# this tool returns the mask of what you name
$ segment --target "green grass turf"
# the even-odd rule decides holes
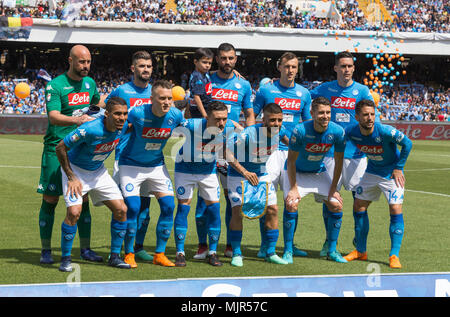
[[[388,206],[383,196],[369,207],[370,229],[368,244],[369,262],[356,261],[341,265],[318,256],[325,237],[321,206],[314,202],[312,195],[303,199],[299,210],[299,223],[295,238],[296,245],[309,252],[308,258],[294,258],[294,264],[284,266],[270,264],[256,257],[260,241],[258,220],[244,220],[244,235],[243,239],[244,267],[240,268],[231,267],[229,259],[222,256],[225,245],[225,229],[222,233],[218,252],[225,266],[213,267],[202,261],[193,260],[197,245],[193,208],[189,216],[189,229],[186,242],[187,268],[167,268],[139,262],[137,270],[118,270],[102,264],[85,262],[79,259],[79,241],[77,236],[72,254],[74,263],[80,264],[81,282],[101,281],[149,280],[189,278],[264,276],[330,275],[339,274],[368,274],[376,270],[381,273],[414,272],[450,272],[449,249],[450,237],[448,231],[450,224],[448,215],[450,200],[450,141],[415,141],[412,152],[405,168],[407,182],[404,205],[405,234],[400,255],[403,266],[402,270],[391,270],[388,265],[390,242],[388,231],[389,221]],[[40,172],[40,162],[42,150],[42,136],[30,135],[0,135],[0,201],[1,225],[0,254],[0,284],[53,283],[65,282],[70,274],[58,272],[60,253],[60,227],[65,214],[65,208],[62,197],[57,207],[52,242],[55,265],[39,265],[40,249],[38,215],[42,196],[36,193]],[[109,252],[110,238],[109,230],[111,216],[107,207],[95,207],[91,205],[92,223],[92,236],[91,247],[106,259]],[[344,191],[344,216],[338,248],[344,255],[353,250],[352,240],[353,236],[352,197],[349,192]],[[153,198],[151,206],[151,219],[145,243],[146,251],[153,252],[155,244],[155,228],[159,213],[158,203]],[[167,168],[173,174],[172,146],[179,140],[171,139],[165,148]],[[279,193],[280,236],[277,249],[278,254],[282,256],[282,192]],[[166,255],[173,260],[175,255],[175,244],[172,236],[168,243]],[[105,164],[112,173],[113,161],[111,156]],[[224,201],[222,197],[222,223],[224,218]]]

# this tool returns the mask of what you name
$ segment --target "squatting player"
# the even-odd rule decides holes
[[[207,108],[207,119],[193,118],[186,121],[180,131],[186,138],[176,157],[174,178],[176,194],[178,201],[177,211],[174,222],[174,233],[177,252],[175,266],[186,266],[184,247],[188,224],[188,219],[194,188],[198,187],[198,192],[205,205],[204,217],[206,226],[205,230],[209,238],[208,263],[214,266],[222,266],[217,253],[217,247],[221,231],[220,202],[220,187],[217,175],[216,158],[223,147],[225,126],[234,129],[232,121],[227,119],[228,115],[227,106],[219,101],[213,101]]]
[[[412,141],[401,132],[391,126],[375,122],[375,103],[370,100],[362,100],[355,105],[356,117],[358,124],[346,127],[346,139],[357,147],[361,152],[365,153],[368,159],[367,168],[361,180],[357,186],[353,210],[355,214],[367,213],[367,209],[371,202],[379,199],[381,193],[383,193],[389,205],[390,220],[389,231],[391,242],[391,247],[389,255],[390,268],[401,268],[399,254],[404,232],[404,226],[402,206],[404,195],[405,178],[403,173],[403,169],[412,147]],[[355,217],[355,229],[356,249],[345,257],[349,262],[356,259],[367,260],[367,238],[369,230],[369,222],[360,217]],[[396,146],[402,147],[400,152]]]
[[[256,124],[246,128],[241,132],[229,137],[227,144],[228,178],[227,176],[229,198],[232,206],[232,217],[230,221],[230,239],[233,253],[231,263],[231,265],[239,267],[243,266],[243,258],[241,250],[241,246],[243,229],[243,221],[241,213],[242,199],[242,193],[246,191],[242,186],[242,181],[248,181],[252,186],[256,186],[261,182],[269,182],[266,204],[267,208],[264,220],[264,226],[262,234],[266,242],[266,261],[277,264],[289,264],[274,253],[279,234],[278,225],[278,211],[276,191],[266,167],[266,163],[272,153],[278,148],[281,137],[288,144],[287,133],[282,125],[283,117],[283,112],[281,107],[275,103],[270,103],[264,106],[263,113],[264,115],[262,124]]]
[[[328,258],[334,261],[342,263],[347,262],[336,249],[342,221],[342,200],[337,190],[337,185],[341,175],[345,145],[344,129],[330,121],[331,113],[330,101],[323,97],[319,97],[313,100],[311,107],[311,114],[313,119],[296,125],[289,142],[289,151],[286,166],[286,171],[284,189],[285,205],[289,212],[297,212],[300,201],[309,194],[314,194],[316,201],[325,203],[330,211],[327,225],[329,236]],[[332,177],[327,173],[324,161],[325,156],[333,146],[336,165]],[[293,222],[290,226],[285,226],[286,235],[290,237],[288,249],[292,249],[295,226]],[[292,264],[292,253],[285,252],[282,258]]]
[[[66,216],[61,226],[61,247],[62,253],[60,271],[68,272],[72,271],[71,258],[72,245],[77,229],[77,224],[82,210],[83,196],[89,193],[94,205],[98,206],[104,204],[112,211],[113,215],[111,222],[111,253],[108,265],[120,268],[131,268],[119,257],[126,227],[126,206],[119,188],[106,169],[104,162],[114,150],[118,142],[128,115],[128,110],[125,100],[113,96],[106,104],[104,116],[92,121],[85,123],[66,136],[56,147],[56,153],[62,169],[62,179],[65,201],[67,208]]]
[[[255,124],[255,117],[252,104],[252,90],[249,82],[235,73],[235,68],[237,60],[236,50],[232,44],[227,43],[223,43],[218,46],[215,59],[219,69],[210,76],[212,88],[212,99],[223,102],[228,107],[228,119],[239,124],[241,110],[244,114],[245,124],[247,127]],[[200,196],[199,197],[196,210],[196,215],[197,233],[199,237],[199,249],[194,258],[200,259],[205,257],[207,253],[206,236],[206,221],[204,215],[205,206]],[[219,177],[224,193],[226,203],[225,222],[227,229],[227,244],[225,252],[225,256],[232,257],[231,245],[229,239],[229,222],[231,218],[231,205],[229,201],[226,183],[226,162],[223,158],[218,160],[219,170]]]
[[[336,73],[336,80],[324,83],[310,91],[312,98],[323,97],[327,98],[331,103],[331,122],[336,123],[345,129],[348,126],[357,123],[355,116],[355,106],[357,102],[366,99],[373,100],[369,88],[353,80],[353,74],[355,70],[354,59],[353,55],[348,52],[341,52],[335,56],[334,70]],[[354,194],[356,184],[358,183],[364,172],[367,165],[367,160],[362,152],[351,143],[347,143],[344,154],[344,162],[341,179],[337,189],[340,190],[343,185],[346,190],[350,191]],[[331,149],[326,156],[324,161],[327,170],[332,178],[334,168],[333,149]],[[330,212],[325,204],[323,204],[323,214],[325,229],[327,228],[328,218]],[[326,238],[322,249],[319,256],[326,256],[328,251],[328,238]]]
[[[255,116],[259,115],[265,105],[273,102],[279,104],[283,111],[283,126],[290,134],[300,120],[306,121],[311,119],[310,111],[311,99],[309,91],[304,87],[294,82],[298,73],[298,59],[296,55],[290,52],[286,52],[280,58],[277,66],[280,73],[280,79],[271,83],[260,86],[255,98],[253,105]],[[283,183],[282,179],[284,166],[288,155],[288,146],[280,141],[279,148],[273,153],[267,162],[267,172],[271,175],[272,181],[277,190],[278,186],[283,190]],[[283,226],[290,225],[292,219],[296,220],[298,217],[298,212],[289,212],[285,209],[283,213]],[[260,223],[262,244],[258,256],[265,257],[265,249],[263,235],[263,225],[264,219],[262,218]],[[294,247],[294,249],[285,249],[285,252],[292,252],[296,255],[305,257],[306,253]],[[284,235],[285,245],[291,245],[286,239],[291,239]]]
[[[150,83],[152,71],[152,59],[150,53],[146,51],[137,51],[132,56],[131,63],[131,70],[133,74],[133,79],[125,84],[119,86],[110,93],[105,101],[107,102],[109,98],[117,96],[123,98],[127,103],[128,109],[150,103],[152,85]],[[145,251],[143,246],[150,219],[149,209],[151,196],[146,188],[142,186],[141,191],[141,205],[139,214],[130,214],[127,218],[127,233],[125,237],[125,246],[128,246],[130,240],[135,239],[135,244],[134,249],[136,258],[146,261],[152,261],[153,257]],[[113,176],[116,181],[119,182],[118,167],[118,163],[121,150],[123,149],[131,134],[124,131],[116,148],[115,155],[114,171]],[[128,253],[129,249],[124,252]]]
[[[91,63],[91,54],[85,46],[76,45],[71,48],[68,59],[69,69],[63,74],[55,78],[47,84],[45,94],[48,117],[48,127],[44,139],[44,146],[41,164],[41,173],[37,192],[43,194],[39,215],[39,228],[42,247],[40,263],[47,264],[54,263],[51,253],[51,239],[56,207],[59,200],[59,196],[63,195],[60,164],[56,156],[55,147],[66,135],[82,124],[93,119],[87,115],[77,116],[72,116],[73,112],[91,105],[99,104],[100,97],[94,80],[88,76]],[[91,219],[88,196],[83,199],[82,209],[78,223],[78,230],[80,238],[81,257],[86,260],[101,262],[103,259],[90,249]]]
[[[130,138],[121,153],[119,160],[119,169],[120,185],[128,210],[128,214],[138,214],[140,209],[140,190],[143,185],[156,197],[160,206],[160,214],[156,228],[156,248],[153,263],[164,266],[176,266],[165,255],[166,244],[171,232],[173,224],[174,196],[172,182],[164,161],[163,149],[175,128],[184,122],[183,114],[180,110],[173,106],[172,87],[171,83],[165,80],[156,80],[152,86],[151,103],[132,108],[128,116]],[[126,262],[133,267],[137,267],[135,260],[133,245],[134,240],[130,240],[126,248]]]

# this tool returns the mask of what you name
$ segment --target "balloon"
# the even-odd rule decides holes
[[[18,84],[15,87],[14,91],[17,98],[22,99],[27,98],[30,94],[30,86],[26,83],[22,82]]]
[[[184,100],[185,96],[185,90],[180,86],[174,86],[172,89],[173,100],[176,101]]]

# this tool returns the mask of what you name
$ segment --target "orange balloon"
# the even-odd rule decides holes
[[[184,100],[185,96],[185,90],[180,86],[174,86],[172,89],[173,100],[176,101]]]
[[[23,81],[15,86],[14,91],[17,98],[22,99],[27,98],[30,94],[31,90],[29,85]]]

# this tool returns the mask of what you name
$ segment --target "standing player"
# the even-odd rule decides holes
[[[136,51],[132,57],[132,61],[131,70],[133,74],[133,80],[118,87],[106,98],[106,103],[112,97],[120,97],[127,101],[128,109],[150,103],[151,91],[152,87],[150,83],[152,71],[152,59],[150,54],[146,51]],[[127,217],[127,233],[125,237],[125,243],[135,238],[135,244],[134,248],[136,258],[146,261],[152,261],[153,257],[144,250],[143,246],[150,219],[149,208],[151,199],[149,193],[143,186],[141,189],[141,205],[139,214],[129,214]],[[128,141],[130,134],[124,131],[116,148],[115,157],[114,172],[113,176],[117,183],[119,182],[118,168],[118,164],[120,153]]]
[[[227,120],[228,113],[226,104],[214,100],[207,109],[208,119],[188,119],[184,126],[183,133],[187,139],[177,155],[175,166],[175,187],[178,200],[178,206],[174,228],[177,252],[175,266],[186,266],[184,245],[188,224],[187,220],[194,189],[198,186],[199,197],[201,197],[205,205],[205,212],[206,232],[209,237],[208,263],[214,266],[222,266],[216,251],[221,231],[220,204],[220,192],[219,181],[216,174],[216,157],[223,148],[224,138],[222,134],[227,124],[234,128],[233,124]]]
[[[264,222],[263,235],[267,244],[266,255],[266,261],[277,264],[289,264],[275,254],[275,249],[279,234],[278,227],[278,211],[276,191],[269,174],[267,172],[266,163],[272,152],[278,148],[279,144],[279,139],[284,137],[286,143],[287,137],[285,129],[282,125],[283,117],[283,112],[281,107],[275,103],[270,103],[264,106],[263,113],[264,115],[262,124],[256,124],[246,128],[242,132],[230,137],[227,141],[227,160],[229,164],[227,176],[229,196],[232,207],[232,216],[230,222],[230,239],[232,246],[232,256],[231,265],[240,267],[243,266],[243,260],[241,248],[243,225],[243,221],[241,213],[241,208],[244,202],[242,200],[242,193],[245,192],[241,182],[247,180],[251,185],[256,186],[261,182],[265,181],[269,183],[266,203],[267,209]]]
[[[165,80],[157,80],[152,86],[151,103],[133,108],[128,117],[129,127],[131,135],[119,158],[119,169],[120,185],[128,210],[128,215],[138,214],[140,207],[140,190],[144,185],[156,198],[160,206],[160,214],[156,229],[156,248],[153,263],[164,266],[175,266],[164,254],[167,242],[172,229],[173,223],[174,200],[172,183],[164,161],[163,149],[172,133],[173,129],[185,121],[180,110],[173,106],[172,91],[172,84]],[[137,267],[134,254],[134,239],[130,239],[124,246],[127,262],[133,267]]]
[[[358,149],[367,155],[368,161],[367,168],[358,186],[357,184],[353,212],[357,215],[363,213],[367,214],[367,209],[371,202],[379,199],[381,193],[383,193],[389,205],[390,220],[389,233],[391,240],[391,247],[389,255],[390,268],[401,268],[399,253],[404,233],[404,225],[402,207],[404,196],[405,179],[403,169],[412,147],[412,141],[401,132],[390,126],[375,122],[375,103],[370,100],[362,100],[355,105],[356,117],[358,124],[346,128],[346,138],[348,142],[352,142]],[[369,230],[369,223],[356,216],[355,221],[356,250],[344,257],[349,261],[357,259],[362,260],[367,260],[367,238]],[[401,145],[401,151],[396,147]]]
[[[114,150],[119,141],[120,134],[126,121],[128,112],[125,100],[113,96],[106,104],[104,116],[92,121],[85,123],[66,136],[56,147],[56,154],[61,165],[64,196],[67,208],[67,213],[61,227],[62,232],[61,243],[62,256],[59,271],[72,272],[71,259],[71,253],[73,241],[77,230],[77,224],[82,210],[83,196],[89,193],[93,202],[97,206],[104,204],[112,211],[113,215],[111,222],[111,253],[108,265],[120,268],[131,268],[119,256],[126,227],[126,206],[119,188],[106,169],[104,162]]]
[[[54,263],[51,253],[51,239],[56,207],[59,200],[59,196],[63,195],[62,189],[60,164],[56,156],[55,147],[64,137],[78,126],[93,119],[87,115],[72,116],[73,112],[91,105],[99,104],[100,97],[94,80],[88,76],[91,63],[91,54],[85,46],[75,45],[71,50],[68,58],[69,66],[68,71],[49,82],[46,87],[46,107],[49,121],[47,131],[44,137],[44,146],[41,164],[41,173],[37,192],[43,195],[39,216],[39,222],[40,236],[42,247],[40,263],[47,264]],[[86,260],[100,262],[104,260],[90,249],[91,219],[88,196],[83,197],[82,209],[78,223],[80,240],[81,257]]]
[[[289,212],[297,212],[299,202],[310,193],[314,194],[316,201],[325,203],[330,211],[327,227],[329,234],[329,241],[328,258],[334,261],[342,263],[347,262],[336,249],[337,242],[342,221],[342,200],[336,189],[341,175],[345,145],[344,129],[330,121],[331,111],[330,103],[325,97],[319,97],[313,100],[311,107],[312,120],[297,125],[291,135],[287,163],[287,174],[284,178],[284,189],[285,205]],[[332,178],[327,174],[324,159],[326,153],[334,146],[335,148],[334,154],[336,165]],[[292,253],[285,253],[282,258],[292,264]],[[289,230],[288,235],[293,236],[296,228],[292,226],[284,229]],[[290,244],[284,249],[292,249],[294,244],[291,240]]]
[[[198,48],[194,55],[194,62],[195,68],[193,72],[191,73],[189,81],[189,89],[190,93],[189,106],[186,110],[186,116],[192,118],[206,118],[207,116],[206,110],[208,105],[212,100],[211,95],[212,92],[210,76],[209,72],[211,67],[214,55],[210,49],[206,48]]]
[[[308,90],[295,82],[296,77],[298,73],[298,59],[296,55],[290,52],[286,52],[280,58],[277,66],[280,73],[280,79],[272,83],[268,83],[260,87],[255,97],[254,105],[255,117],[259,114],[264,106],[269,103],[274,102],[281,106],[283,112],[283,125],[289,134],[288,137],[296,125],[300,120],[306,121],[311,119],[310,111],[311,97]],[[267,162],[267,171],[271,175],[273,183],[276,189],[280,186],[283,191],[283,183],[282,178],[284,166],[288,155],[288,146],[280,142],[279,147],[271,156]],[[296,226],[298,216],[298,212],[289,212],[285,209],[283,213],[283,227]],[[293,252],[294,255],[301,256],[306,256],[305,252],[295,248],[292,250],[286,248],[285,252]],[[289,230],[283,230],[284,235],[285,245],[289,245],[293,238],[284,234]],[[265,246],[263,236],[259,256],[265,257]],[[263,225],[264,219],[262,218],[260,222],[261,234],[263,233]]]
[[[366,99],[373,99],[367,87],[353,80],[353,74],[355,70],[354,59],[353,55],[348,52],[342,52],[336,55],[335,60],[334,70],[337,76],[336,80],[324,83],[315,88],[311,92],[312,98],[323,97],[327,98],[331,103],[331,121],[338,124],[345,129],[346,127],[356,123],[355,114],[355,105],[360,101]],[[355,188],[363,174],[367,165],[367,160],[364,154],[359,149],[349,142],[346,145],[342,175],[337,190],[343,185],[346,190],[354,192]],[[324,161],[328,172],[332,178],[334,169],[333,148],[328,153]],[[325,228],[327,228],[328,218],[330,212],[325,204],[323,204],[323,216]],[[327,237],[320,253],[321,256],[326,256],[328,251],[328,239]]]
[[[216,61],[218,65],[218,70],[211,75],[212,93],[212,99],[223,102],[228,107],[228,119],[234,122],[238,123],[240,118],[241,110],[244,114],[245,118],[245,124],[247,127],[255,124],[255,118],[251,99],[252,95],[252,90],[249,82],[234,72],[237,59],[236,51],[233,45],[228,43],[223,43],[217,48]],[[206,219],[204,213],[206,207],[200,196],[198,200],[196,211],[196,218],[197,232],[199,239],[199,248],[197,253],[193,258],[200,259],[206,257],[207,252],[206,235]],[[226,207],[225,221],[227,229],[227,246],[225,252],[225,256],[231,257],[231,245],[229,241],[229,221],[231,218],[231,207],[228,196],[226,184],[226,174],[222,173],[226,171],[226,161],[222,159],[218,161],[219,167],[219,176],[224,192]],[[232,125],[229,126],[234,129]]]

